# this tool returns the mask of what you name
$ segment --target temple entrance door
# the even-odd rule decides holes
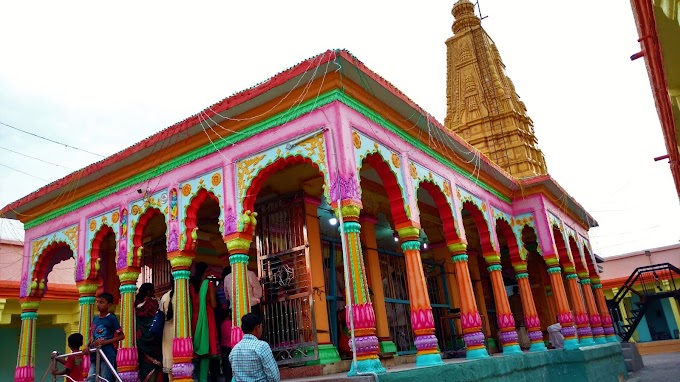
[[[343,319],[338,317],[338,313],[343,312],[345,305],[344,285],[345,286],[341,241],[337,239],[324,237],[322,241],[323,264],[325,281],[326,297],[329,321],[330,336],[333,344],[339,350],[340,341],[339,343],[341,329],[340,324]]]
[[[259,275],[264,288],[264,301],[261,305],[264,317],[263,340],[268,342],[279,365],[299,363],[318,359],[318,347],[313,310],[312,286],[304,202],[301,193],[257,204],[254,209],[258,212],[257,238],[258,264]]]

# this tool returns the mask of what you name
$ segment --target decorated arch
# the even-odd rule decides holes
[[[328,186],[331,182],[327,163],[324,130],[320,130],[316,133],[312,133],[308,136],[285,142],[275,146],[271,147],[262,153],[245,158],[236,163],[236,212],[240,217],[247,211],[252,211],[258,194],[262,186],[269,176],[288,166],[301,163],[310,163],[316,166],[324,180],[324,194],[328,198]],[[236,227],[238,231],[243,231],[243,223],[239,218]],[[235,218],[230,216],[229,220]]]
[[[440,217],[442,221],[444,233],[446,240],[451,243],[460,241],[460,233],[454,215],[455,211],[452,204],[452,189],[449,181],[443,177],[412,161],[409,165],[409,174],[412,179],[412,184],[416,201],[415,208],[418,209],[417,198],[418,190],[422,188],[425,191],[431,196],[439,210]],[[420,216],[420,211],[418,210],[418,216]]]
[[[224,210],[223,205],[217,195],[203,188],[196,192],[186,209],[186,216],[184,220],[184,229],[180,235],[179,240],[179,249],[184,250],[189,248],[193,250],[196,246],[196,233],[198,229],[198,213],[204,202],[209,200],[215,202],[219,207],[219,212],[218,223],[221,234],[224,235],[224,222],[223,218]]]
[[[70,258],[74,258],[78,252],[78,240],[79,228],[77,224],[65,229],[57,231],[30,241],[30,260],[27,273],[22,275],[22,281],[20,289],[20,297],[34,296],[35,297],[42,297],[46,290],[48,276],[55,265]]]
[[[401,156],[397,153],[380,144],[355,130],[353,134],[354,154],[357,174],[360,172],[365,162],[375,170],[382,181],[390,203],[390,211],[395,224],[403,224],[411,220],[411,211],[408,201],[408,196],[405,184],[403,173],[400,169],[402,164]]]
[[[456,194],[461,204],[461,211],[465,211],[469,213],[473,219],[479,231],[481,248],[484,253],[493,252],[498,252],[497,244],[490,233],[494,231],[490,221],[485,215],[488,213],[489,209],[486,202],[462,188],[457,186]]]
[[[80,281],[86,279],[97,279],[98,275],[100,256],[99,250],[105,237],[112,233],[116,242],[118,241],[118,233],[120,232],[121,216],[118,208],[87,219],[86,241],[85,242],[86,246],[83,259],[79,257],[76,266],[76,281]],[[117,244],[114,249],[116,253],[115,255],[117,261],[118,249]]]
[[[455,220],[450,200],[451,192],[450,188],[446,188],[442,191],[440,187],[427,179],[419,183],[419,187],[416,188],[416,193],[419,188],[421,188],[429,193],[428,194],[432,197],[439,212],[446,241],[451,244],[460,242],[460,237],[458,227]],[[447,189],[449,195],[445,195]]]
[[[198,212],[205,200],[213,200],[219,207],[218,225],[221,235],[225,235],[224,224],[224,209],[223,180],[222,169],[218,168],[202,175],[180,183],[179,194],[174,188],[170,190],[170,212],[169,217],[170,221],[168,243],[168,251],[194,249],[196,240],[195,235],[198,228]]]

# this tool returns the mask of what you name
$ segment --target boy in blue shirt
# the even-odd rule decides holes
[[[122,341],[125,337],[120,326],[119,322],[114,314],[109,313],[109,308],[113,301],[113,296],[109,293],[105,292],[98,295],[96,299],[96,308],[99,314],[93,318],[90,333],[90,341],[83,351],[84,354],[88,354],[90,348],[100,348],[113,367],[116,368],[116,350],[118,342]],[[110,381],[113,381],[113,376],[111,370],[106,366],[105,362],[102,358],[100,361],[100,376]],[[96,353],[90,353],[90,369],[88,374],[89,378],[88,381],[95,382]]]

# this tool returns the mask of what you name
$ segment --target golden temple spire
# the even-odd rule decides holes
[[[447,113],[444,124],[448,130],[456,133],[517,179],[547,174],[547,170],[542,152],[538,148],[532,121],[528,116],[525,105],[519,98],[512,82],[505,73],[505,67],[495,44],[481,26],[480,18],[474,13],[474,6],[469,0],[460,0],[454,4],[452,11],[454,22],[452,28],[454,35],[446,41],[447,49]]]

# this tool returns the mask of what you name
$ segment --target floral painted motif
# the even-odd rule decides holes
[[[221,176],[219,173],[215,173],[211,178],[211,184],[214,186],[218,186],[221,182]]]
[[[354,146],[356,149],[360,149],[362,145],[362,141],[360,135],[355,131],[353,131],[353,142]]]
[[[181,188],[182,192],[182,195],[186,197],[187,197],[192,194],[191,193],[192,189],[191,190],[191,185],[187,183],[188,184],[183,184],[185,185]]]

